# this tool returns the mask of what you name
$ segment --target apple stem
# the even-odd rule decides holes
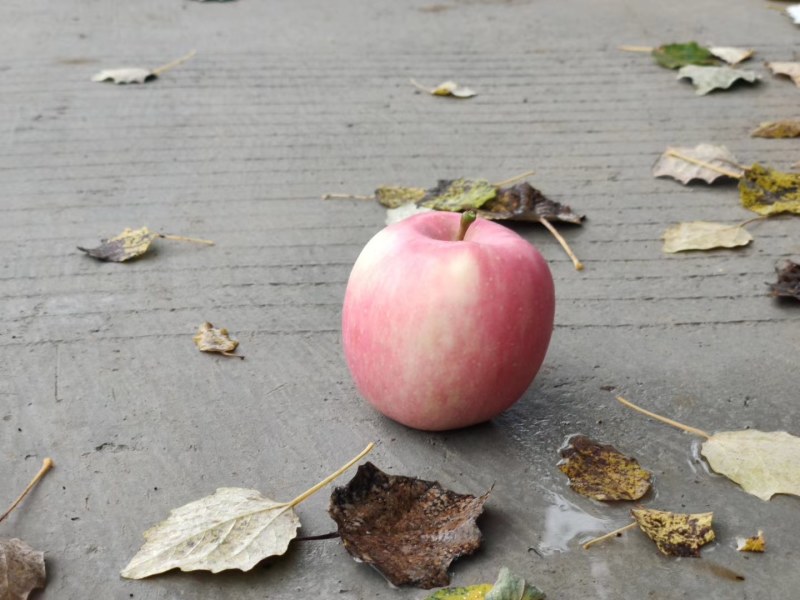
[[[470,210],[462,213],[460,222],[460,226],[458,234],[456,241],[463,241],[468,229],[472,223],[476,220],[477,216],[474,211]]]
[[[581,271],[584,269],[584,265],[576,256],[566,241],[549,221],[543,217],[540,217],[540,221],[556,239],[569,257],[571,259],[576,270]]]
[[[6,519],[11,512],[20,504],[25,497],[54,465],[54,464],[51,458],[47,457],[43,461],[42,467],[25,489],[20,495],[2,515],[0,515],[0,522]]]

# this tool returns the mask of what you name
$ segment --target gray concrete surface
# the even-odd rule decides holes
[[[752,227],[757,241],[743,251],[662,256],[658,237],[669,223],[697,219],[737,221],[747,218],[733,185],[687,187],[650,177],[650,165],[667,144],[724,143],[744,162],[760,160],[786,169],[800,157],[797,141],[750,140],[748,130],[763,120],[797,116],[798,89],[768,74],[760,61],[794,59],[798,30],[768,2],[588,0],[394,2],[386,0],[202,3],[183,1],[13,0],[0,7],[3,52],[0,58],[0,308],[0,475],[5,503],[22,488],[47,454],[58,466],[0,530],[47,552],[47,599],[300,598],[424,598],[421,590],[391,590],[377,573],[352,561],[337,541],[297,543],[286,556],[243,574],[172,573],[135,583],[117,575],[140,546],[142,532],[174,508],[223,486],[253,487],[287,500],[355,454],[371,439],[381,442],[371,459],[390,472],[436,479],[457,491],[479,493],[496,484],[482,527],[486,537],[481,552],[452,566],[456,585],[491,580],[502,564],[516,569],[557,599],[795,598],[798,586],[798,498],[783,496],[765,504],[703,466],[693,439],[616,406],[615,392],[708,431],[753,427],[797,432],[798,305],[774,303],[764,292],[780,259],[800,254],[796,221],[781,220]],[[550,236],[537,227],[517,228],[550,260],[557,287],[557,325],[544,369],[522,401],[491,424],[441,435],[410,431],[381,417],[357,398],[338,341],[340,306],[350,266],[363,245],[384,223],[380,206],[355,201],[321,202],[324,192],[368,193],[379,183],[429,185],[438,177],[483,176],[496,180],[535,168],[534,185],[589,216],[585,227],[564,232],[588,268],[577,274]],[[602,506],[573,494],[555,465],[564,436],[580,431],[634,454],[657,475],[652,508],[714,512],[718,542],[704,550],[705,561],[665,559],[638,533],[583,552],[579,541],[627,522],[627,506]],[[688,40],[755,47],[762,84],[701,98],[644,55],[620,53],[615,46]],[[130,225],[214,239],[214,249],[162,242],[149,257],[128,265],[94,263],[74,249]],[[125,88],[88,82],[96,70],[128,64],[155,66],[194,48],[198,56],[153,84]],[[226,326],[241,340],[242,362],[197,354],[190,335],[204,319]],[[480,92],[472,101],[451,101],[415,94],[408,77],[432,84],[452,77]],[[331,531],[326,492],[299,507],[305,535]],[[745,556],[735,552],[735,537],[759,530],[768,536],[768,554]],[[702,568],[712,560],[748,577],[736,584]]]

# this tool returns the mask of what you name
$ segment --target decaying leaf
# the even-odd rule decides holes
[[[731,248],[748,245],[752,240],[752,235],[740,225],[733,225],[720,223],[696,221],[677,224],[667,229],[663,234],[664,244],[662,250],[666,253],[674,253],[693,250],[706,250],[718,248]]]
[[[153,80],[165,72],[188,60],[196,54],[195,50],[180,58],[153,69],[148,69],[137,67],[126,67],[103,70],[92,76],[91,80],[94,82],[111,82],[118,84],[145,83]]]
[[[677,79],[689,78],[696,89],[696,95],[704,95],[714,90],[722,90],[729,89],[735,82],[742,81],[750,83],[754,83],[759,80],[759,76],[753,71],[738,70],[725,66],[720,67],[690,65],[680,68]]]
[[[584,217],[573,212],[569,206],[550,200],[542,192],[525,182],[508,187],[500,188],[497,192],[496,197],[484,204],[477,214],[482,217],[493,220],[509,220],[539,222],[543,219],[580,225]]]
[[[776,75],[781,75],[789,77],[794,82],[796,86],[800,87],[800,62],[769,62],[765,65]]]
[[[436,186],[428,190],[423,198],[418,202],[419,206],[435,210],[459,212],[479,209],[485,204],[496,197],[498,189],[486,180],[482,179],[473,180],[461,178],[453,180],[439,180]]]
[[[421,201],[425,196],[428,191],[422,188],[391,186],[381,186],[375,190],[375,197],[380,204],[390,209],[395,208],[411,203],[415,203]]]
[[[204,322],[199,328],[193,339],[198,349],[203,352],[215,352],[227,356],[244,359],[244,356],[232,354],[240,343],[238,341],[230,338],[227,328],[214,328],[212,324],[208,322]]]
[[[780,120],[761,123],[758,128],[751,132],[751,137],[774,138],[792,138],[800,136],[800,120]]]
[[[464,587],[450,588],[440,590],[429,596],[424,600],[545,600],[545,594],[533,585],[529,584],[521,577],[512,573],[508,568],[502,567],[495,584],[481,584]]]
[[[23,541],[16,539],[0,539],[0,600],[26,600],[34,589],[44,588],[46,584],[46,575],[44,553],[33,549]]]
[[[755,51],[751,49],[747,49],[732,47],[710,47],[709,52],[730,65],[735,65],[749,59],[754,55]]]
[[[339,534],[347,550],[355,559],[372,565],[394,585],[411,585],[425,589],[446,585],[449,581],[448,569],[452,561],[461,556],[473,553],[480,546],[481,534],[476,523],[490,492],[479,497],[458,494],[443,488],[437,483],[409,477],[386,475],[369,462],[360,466],[356,475],[346,486],[335,488],[328,511],[337,524]]]
[[[781,297],[794,298],[800,301],[800,264],[794,263],[793,261],[787,260],[783,266],[777,270],[777,282],[770,285],[772,297]]]
[[[653,166],[652,171],[654,177],[668,176],[674,178],[685,185],[695,179],[700,179],[710,184],[722,177],[740,178],[744,173],[744,169],[739,166],[736,158],[726,147],[709,144],[700,144],[695,147],[668,147]]]
[[[786,11],[789,16],[795,24],[800,24],[800,4],[793,4],[786,7]]]
[[[710,50],[692,41],[687,43],[680,43],[664,45],[653,50],[652,55],[657,63],[661,66],[670,69],[677,69],[689,65],[713,65],[717,62],[714,56]]]
[[[783,431],[765,432],[750,429],[746,430],[715,433],[704,442],[701,448],[701,453],[714,471],[723,475],[740,485],[745,491],[766,501],[776,494],[789,494],[800,496],[800,438]]]
[[[570,439],[567,446],[561,449],[562,460],[558,465],[560,470],[569,477],[572,489],[582,495],[601,501],[638,500],[650,489],[652,474],[641,467],[636,459],[624,455],[611,445],[603,445],[583,435],[576,435]]]
[[[744,207],[761,215],[768,216],[786,212],[800,214],[800,174],[780,172],[758,164],[754,165],[746,170],[739,182],[739,189],[741,201]]]
[[[701,547],[715,539],[715,534],[712,528],[713,513],[685,514],[649,509],[631,509],[632,515],[644,533],[653,540],[660,551],[665,555],[685,557],[699,557]]]
[[[293,508],[318,491],[362,458],[373,449],[374,444],[370,444],[357,456],[337,471],[290,502],[278,502],[265,497],[255,490],[236,488],[220,488],[213,494],[173,510],[168,518],[144,533],[146,542],[121,573],[124,578],[141,579],[176,568],[183,571],[206,570],[216,573],[228,569],[249,570],[266,557],[284,554],[301,524]]]
[[[124,229],[123,232],[114,237],[102,241],[100,246],[90,249],[79,247],[77,248],[92,257],[103,261],[124,262],[142,255],[147,251],[154,240],[159,237],[159,233],[151,232],[146,226],[135,230],[128,228]]]
[[[425,600],[485,600],[487,594],[494,586],[489,583],[462,587],[446,588],[439,590],[426,598]]]
[[[756,536],[746,538],[740,537],[737,538],[737,550],[741,552],[753,552],[764,553],[766,548],[763,531],[759,530]]]

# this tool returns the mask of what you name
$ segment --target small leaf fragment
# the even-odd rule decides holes
[[[660,551],[667,556],[699,557],[701,547],[715,539],[715,534],[712,528],[713,513],[685,514],[649,509],[631,509],[632,515],[644,533],[653,540]]]
[[[121,68],[103,70],[92,76],[91,80],[94,82],[112,82],[116,84],[130,84],[134,83],[141,84],[148,82],[156,78],[157,75],[148,69],[133,67],[123,67]]]
[[[436,186],[428,190],[423,198],[418,202],[419,206],[436,210],[457,212],[480,209],[483,205],[497,196],[497,190],[489,181],[482,179],[473,180],[461,178],[453,180],[439,180]]]
[[[800,24],[800,4],[793,4],[786,7],[786,12],[795,24]]]
[[[545,600],[545,594],[536,587],[526,582],[524,578],[514,574],[506,567],[502,567],[499,573],[498,577],[491,590],[486,596],[485,600]]]
[[[756,536],[749,537],[745,538],[741,537],[737,537],[737,550],[741,552],[756,552],[761,553],[765,552],[766,546],[763,531],[759,530]]]
[[[204,322],[199,328],[193,339],[198,349],[202,352],[216,352],[224,355],[244,359],[244,356],[232,354],[240,343],[238,341],[230,338],[227,328],[214,328],[212,324],[208,322]]]
[[[709,144],[700,144],[694,147],[668,147],[653,166],[652,171],[654,177],[672,177],[685,185],[695,179],[700,179],[710,184],[722,177],[742,176],[745,170],[740,167],[736,158],[725,146],[721,146]],[[688,157],[688,161],[681,157]]]
[[[636,459],[624,455],[611,445],[603,445],[583,435],[577,435],[572,437],[561,451],[562,460],[559,464],[559,469],[569,477],[571,488],[579,494],[602,501],[637,500],[644,496],[651,487],[652,474],[641,467]]]
[[[505,188],[500,188],[497,192],[496,197],[484,204],[481,209],[477,211],[479,216],[492,220],[507,220],[539,222],[544,218],[550,221],[558,221],[580,225],[584,217],[573,212],[569,206],[548,199],[543,193],[526,182],[524,182]]]
[[[717,62],[711,51],[707,48],[701,46],[692,40],[691,42],[685,43],[679,43],[663,45],[653,50],[652,55],[657,63],[661,66],[670,69],[677,69],[684,66],[691,65],[713,65]]]
[[[726,66],[718,67],[689,65],[681,68],[678,73],[677,79],[682,79],[687,78],[691,80],[696,89],[696,95],[705,95],[714,90],[724,90],[729,89],[732,85],[738,81],[743,81],[749,83],[755,83],[759,80],[759,76],[753,71],[737,70]]]
[[[701,453],[706,459],[712,469],[739,484],[743,490],[767,502],[775,494],[788,494],[800,496],[800,438],[783,431],[765,432],[751,429],[716,433],[704,442],[701,448]]]
[[[23,541],[19,539],[0,539],[0,600],[27,600],[32,590],[44,588],[46,584],[46,572],[43,552],[36,551]]]
[[[447,585],[449,581],[448,569],[452,561],[459,557],[473,553],[480,546],[481,534],[475,522],[488,498],[489,492],[479,497],[458,494],[443,488],[437,483],[409,477],[387,475],[368,461],[359,467],[355,476],[346,486],[335,488],[331,496],[329,513],[336,523],[345,548],[355,559],[372,565],[394,585],[411,585],[424,589]]]
[[[375,190],[375,197],[380,204],[388,208],[396,208],[409,203],[415,203],[423,199],[427,192],[424,188],[389,186],[381,186]]]
[[[471,98],[478,94],[471,89],[466,87],[463,87],[453,81],[445,81],[434,88],[429,92],[433,95],[438,96],[450,96],[458,98]]]
[[[487,583],[485,584],[480,584],[463,587],[447,588],[439,590],[426,598],[425,600],[485,600],[487,593],[493,588],[492,584]]]
[[[720,223],[696,221],[677,224],[667,229],[663,234],[664,244],[662,250],[666,253],[674,253],[693,250],[706,250],[718,248],[733,248],[748,245],[753,239],[751,234],[740,225],[732,225]]]
[[[765,65],[772,71],[774,75],[781,75],[789,77],[794,82],[796,86],[800,87],[800,62],[769,62]]]
[[[772,297],[781,297],[794,298],[800,301],[800,265],[788,259],[783,266],[777,270],[777,282],[770,285],[771,293]]]
[[[749,59],[754,55],[755,51],[751,49],[747,49],[732,47],[711,47],[709,50],[711,54],[722,60],[730,65],[735,65]]]
[[[786,212],[800,214],[800,174],[780,172],[755,163],[751,168],[747,169],[739,182],[739,189],[742,205],[746,208],[764,216],[769,216]]]
[[[134,230],[127,228],[121,233],[114,237],[102,241],[100,246],[89,249],[78,246],[78,249],[99,260],[114,262],[124,262],[142,255],[147,251],[154,240],[159,237],[158,233],[149,231],[147,227]]]
[[[778,121],[772,121],[761,123],[758,128],[751,132],[751,137],[774,138],[789,138],[800,137],[800,120],[782,120]]]

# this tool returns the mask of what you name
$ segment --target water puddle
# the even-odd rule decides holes
[[[558,494],[550,492],[552,503],[545,511],[544,530],[538,548],[539,553],[544,556],[567,551],[576,543],[580,543],[614,529],[611,518],[595,517],[581,509]]]

